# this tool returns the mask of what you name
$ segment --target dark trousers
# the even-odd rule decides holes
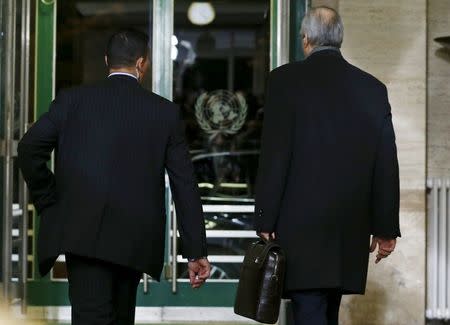
[[[339,311],[342,295],[339,291],[331,289],[324,289],[320,290],[308,290],[291,292],[290,296],[292,303],[292,308],[294,316],[295,325],[338,325],[339,319]]]
[[[141,273],[124,267],[98,260],[67,254],[66,254],[69,288],[69,296],[72,307],[72,325],[134,325],[136,299],[137,287],[141,277]]]

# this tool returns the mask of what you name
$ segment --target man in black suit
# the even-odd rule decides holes
[[[38,242],[39,267],[42,275],[48,273],[59,254],[66,254],[73,324],[116,324],[125,325],[134,323],[137,286],[143,271],[158,280],[163,265],[166,221],[165,204],[165,169],[169,176],[179,222],[183,256],[189,259],[189,271],[192,287],[199,288],[209,276],[210,268],[207,257],[204,221],[198,188],[181,124],[179,108],[174,104],[144,89],[140,83],[148,69],[148,37],[139,31],[125,30],[111,36],[106,51],[106,63],[110,70],[109,78],[97,84],[61,91],[46,113],[34,124],[20,142],[18,149],[20,168],[29,187],[32,199],[41,219]],[[51,152],[56,149],[56,165],[54,174],[47,166]]]
[[[338,324],[338,313],[342,294],[363,294],[365,290],[369,252],[378,248],[376,263],[393,252],[399,235],[399,175],[395,137],[386,87],[374,77],[348,63],[342,56],[339,49],[343,39],[343,24],[337,12],[324,6],[309,11],[302,24],[303,47],[307,57],[304,61],[285,65],[273,71],[270,76],[265,109],[263,136],[256,195],[256,227],[259,234],[266,239],[276,239],[285,251],[287,257],[286,292],[292,300],[296,325],[325,325]]]

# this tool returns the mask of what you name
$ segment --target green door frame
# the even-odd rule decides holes
[[[48,110],[49,105],[55,94],[56,30],[56,22],[57,0],[37,0],[36,11],[36,17],[35,102],[35,118],[39,117]],[[172,282],[165,279],[158,283],[150,281],[148,294],[144,293],[143,282],[138,289],[137,305],[154,307],[173,306],[232,307],[237,286],[237,282],[211,282],[206,284],[202,290],[191,290],[189,283],[183,282],[177,283],[177,293],[172,293]],[[170,59],[170,39],[173,32],[173,14],[174,0],[153,0],[153,90],[168,99],[172,99],[172,63]],[[290,17],[291,1],[306,1],[302,0],[271,0],[271,30],[270,63],[271,69],[288,62],[290,58],[289,41],[291,32]],[[66,281],[52,281],[49,276],[40,279],[34,262],[33,278],[28,282],[28,301],[31,306],[66,306],[70,305],[68,298],[68,286]],[[39,218],[35,218],[34,227],[36,234],[39,226]],[[34,247],[36,247],[36,236],[34,236]]]

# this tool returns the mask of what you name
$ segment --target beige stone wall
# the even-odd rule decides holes
[[[450,0],[428,0],[428,148],[428,175],[432,177],[450,176],[450,49],[445,49],[439,44],[434,41],[434,38],[442,36],[450,36]]]
[[[401,213],[402,219],[402,229],[404,238],[400,240],[397,252],[389,258],[377,265],[374,264],[374,256],[370,261],[366,296],[349,296],[344,298],[341,311],[341,325],[423,325],[425,321],[425,288],[424,284],[425,278],[425,263],[424,252],[425,248],[424,221],[424,196],[420,191],[410,190],[412,191],[402,191]]]
[[[311,2],[311,6],[314,7],[322,6],[326,6],[338,10],[339,0],[312,0]]]
[[[424,324],[425,292],[425,201],[426,143],[426,0],[340,0],[338,8],[344,21],[345,31],[343,54],[349,62],[373,74],[387,85],[393,113],[394,125],[396,130],[401,174],[401,225],[403,236],[398,243],[398,251],[390,258],[376,267],[371,257],[367,293],[364,297],[354,296],[345,298],[342,310],[342,325],[405,325]]]

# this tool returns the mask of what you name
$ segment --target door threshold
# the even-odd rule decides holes
[[[201,324],[210,324],[213,322],[220,325],[248,324],[258,324],[257,322],[244,318],[235,314],[232,307],[193,307],[136,307],[136,324],[166,324],[175,325],[190,324],[194,325]],[[70,322],[71,318],[71,306],[29,306],[26,318],[35,321],[45,321]],[[20,315],[20,307],[13,307],[15,315]]]

